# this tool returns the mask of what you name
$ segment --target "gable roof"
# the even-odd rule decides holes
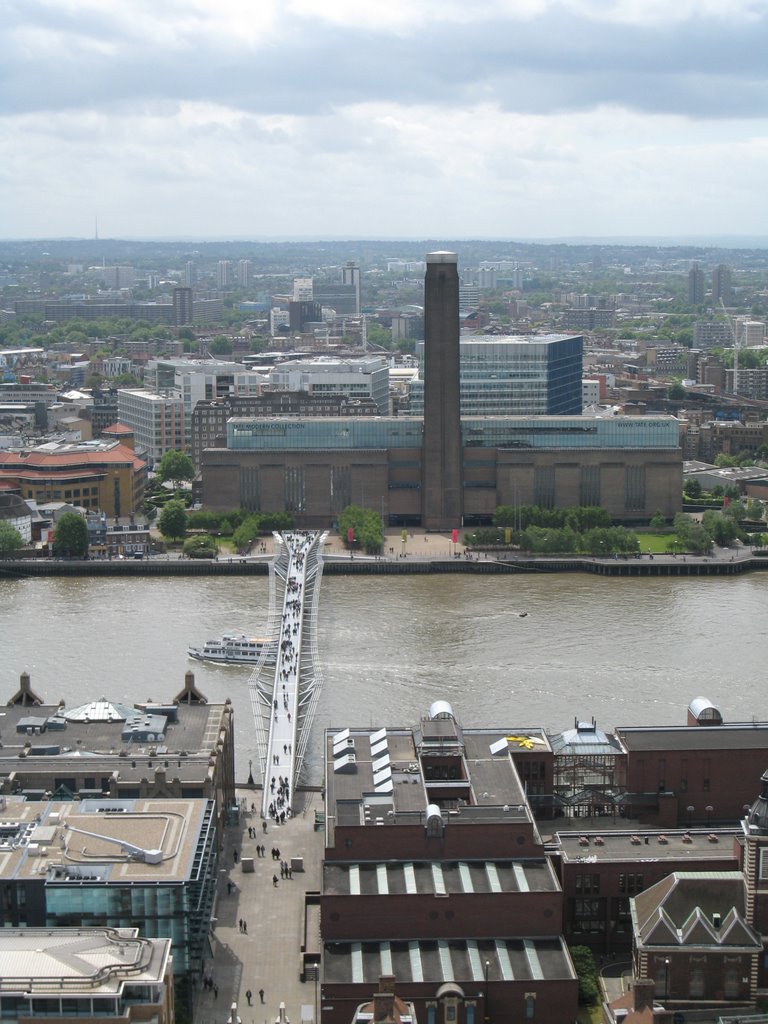
[[[745,920],[743,875],[737,871],[714,871],[710,872],[674,872],[630,901],[635,941],[639,946],[673,946],[762,948],[760,938]]]

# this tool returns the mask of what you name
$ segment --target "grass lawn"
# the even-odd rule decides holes
[[[676,540],[677,536],[674,532],[666,533],[644,533],[637,533],[641,552],[646,554],[649,550],[654,553],[667,553],[670,549],[671,542]],[[682,546],[678,543],[678,550],[682,550]]]
[[[601,1024],[603,1018],[600,1005],[592,1007],[580,1007],[578,1011],[577,1018],[578,1024]]]

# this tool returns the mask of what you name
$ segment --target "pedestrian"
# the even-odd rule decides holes
[[[243,930],[244,934],[247,934],[247,922],[245,919],[243,922]]]
[[[278,885],[278,879],[276,875],[273,875],[273,887],[277,887]]]
[[[263,832],[266,833],[267,831],[267,822],[265,819],[262,823]]]
[[[214,995],[214,999],[217,999],[218,995],[218,987],[214,982],[213,989]]]
[[[238,862],[238,853],[237,848],[233,849],[233,855],[234,863],[237,864]]]
[[[232,882],[228,880],[227,885],[227,889],[228,895],[231,895],[232,891]]]
[[[261,1004],[264,1004],[265,1000],[264,998],[265,994],[263,988],[259,988],[259,995]]]
[[[239,919],[239,931],[242,932],[243,930],[243,918]]]
[[[252,992],[249,988],[245,993],[248,1004],[250,1007],[252,1004]]]

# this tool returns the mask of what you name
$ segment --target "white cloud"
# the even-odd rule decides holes
[[[525,235],[752,231],[767,174],[768,82],[764,56],[768,11],[756,0],[676,0],[491,0],[476,6],[461,0],[323,0],[261,0],[257,8],[237,0],[172,0],[105,6],[101,0],[9,0],[6,30],[0,41],[4,104],[0,119],[0,229],[5,236],[84,234],[96,211],[105,234]]]

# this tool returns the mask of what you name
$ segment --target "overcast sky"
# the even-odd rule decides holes
[[[765,235],[768,206],[768,0],[164,0],[0,0],[0,238],[93,237],[95,217],[101,237],[497,237]]]

